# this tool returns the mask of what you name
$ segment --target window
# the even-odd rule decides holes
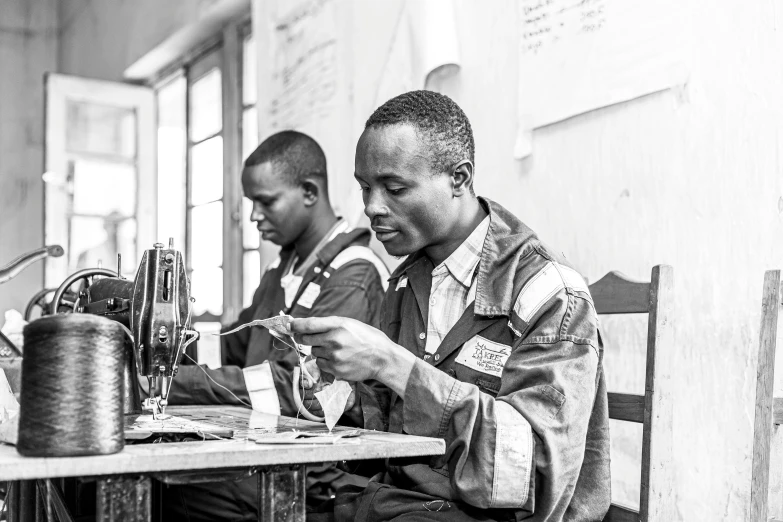
[[[251,33],[247,31],[243,38],[242,71],[242,159],[247,158],[259,144],[257,112],[256,108],[257,94],[257,67],[255,42]],[[261,275],[260,234],[250,221],[252,206],[251,201],[243,197],[243,307],[250,306],[255,289],[259,286]]]
[[[116,270],[118,253],[123,255],[123,276],[134,278],[141,251],[153,247],[155,228],[155,209],[148,199],[139,196],[155,191],[154,140],[145,130],[154,126],[154,96],[149,88],[55,74],[47,76],[46,132],[45,215],[45,239],[48,244],[59,244],[65,248],[67,256],[47,259],[45,273],[46,287],[57,288],[67,276],[79,269],[100,267]]]
[[[242,308],[249,305],[261,275],[261,257],[259,251],[259,233],[249,220],[251,208],[247,200],[243,201],[240,176],[242,160],[257,146],[255,47],[249,22],[229,26],[215,39],[182,60],[157,83],[156,93],[158,105],[158,236],[162,238],[174,237],[176,248],[183,251],[191,283],[191,293],[194,298],[193,321],[196,328],[203,333],[214,331],[235,319]],[[218,365],[207,353],[218,354],[216,347],[204,349],[210,338],[203,337],[199,344],[199,362]]]

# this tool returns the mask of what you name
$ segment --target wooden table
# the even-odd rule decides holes
[[[0,481],[17,481],[9,500],[9,522],[55,519],[45,516],[62,508],[57,490],[52,496],[52,483],[48,479],[68,477],[95,477],[97,481],[97,521],[149,521],[151,512],[151,477],[183,483],[196,476],[213,477],[220,471],[245,471],[249,475],[257,472],[259,479],[259,520],[305,522],[305,465],[318,463],[398,457],[441,455],[445,452],[444,440],[363,430],[359,437],[334,444],[294,445],[259,444],[253,439],[267,433],[286,431],[324,431],[324,425],[304,420],[268,415],[237,407],[168,407],[167,414],[188,416],[234,429],[234,438],[224,440],[128,445],[115,455],[65,458],[30,458],[19,455],[14,447],[0,444]],[[49,492],[51,498],[45,502],[39,498],[34,507],[25,509],[24,497],[34,496],[36,487]],[[31,513],[35,509],[42,518]]]

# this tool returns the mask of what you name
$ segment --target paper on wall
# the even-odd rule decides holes
[[[414,90],[425,89],[441,93],[443,84],[451,77],[459,73],[461,64],[456,17],[453,1],[448,0],[404,0],[391,45],[378,85],[373,110],[395,96]],[[390,268],[396,267],[401,260],[388,255],[373,234],[372,247]],[[363,207],[358,209],[350,224],[355,227],[370,226]]]
[[[263,32],[270,40],[259,42],[259,56],[270,61],[270,82],[261,83],[265,89],[265,98],[269,99],[266,112],[262,111],[258,118],[264,125],[260,128],[268,131],[309,128],[320,120],[328,120],[336,109],[341,82],[339,64],[337,14],[334,0],[276,0],[269,3],[269,11],[263,11],[261,23],[269,24]]]
[[[460,71],[460,59],[456,21],[453,2],[446,0],[405,0],[393,39],[389,54],[379,84],[376,100],[376,107],[393,97],[408,91],[420,89],[439,90],[439,86],[446,78]]]
[[[659,0],[655,2],[644,0],[523,0],[518,3],[518,15],[521,28],[519,63],[518,135],[515,158],[523,158],[532,151],[532,130],[599,108],[608,106],[685,83],[688,76],[688,42],[685,24],[689,18],[685,12],[687,2],[676,0]]]

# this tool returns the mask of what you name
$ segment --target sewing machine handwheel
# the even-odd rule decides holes
[[[92,283],[95,276],[113,277],[117,277],[117,273],[108,269],[98,268],[91,268],[78,271],[66,278],[63,282],[57,289],[52,300],[51,309],[54,313],[61,313],[60,307],[70,307],[70,309],[66,308],[63,312],[68,312],[79,311],[74,308],[78,300],[78,296],[73,299],[73,302],[65,299],[67,293],[72,293],[69,290],[74,283],[80,280],[85,280],[85,288],[89,287]]]
[[[36,308],[40,308],[40,316],[50,315],[52,313],[51,302],[47,297],[55,292],[57,288],[45,288],[36,293],[29,301],[25,309],[24,316],[25,321],[29,322],[33,318],[33,314]],[[77,296],[74,292],[66,292],[63,297],[62,301],[66,304],[71,303],[75,303]]]

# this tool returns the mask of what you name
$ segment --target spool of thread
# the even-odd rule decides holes
[[[124,448],[123,398],[124,394],[123,371],[125,332],[120,324],[100,316],[73,313],[48,316],[33,321],[24,328],[25,351],[23,356],[19,428],[17,450],[22,455],[40,457],[59,457],[113,454]]]

